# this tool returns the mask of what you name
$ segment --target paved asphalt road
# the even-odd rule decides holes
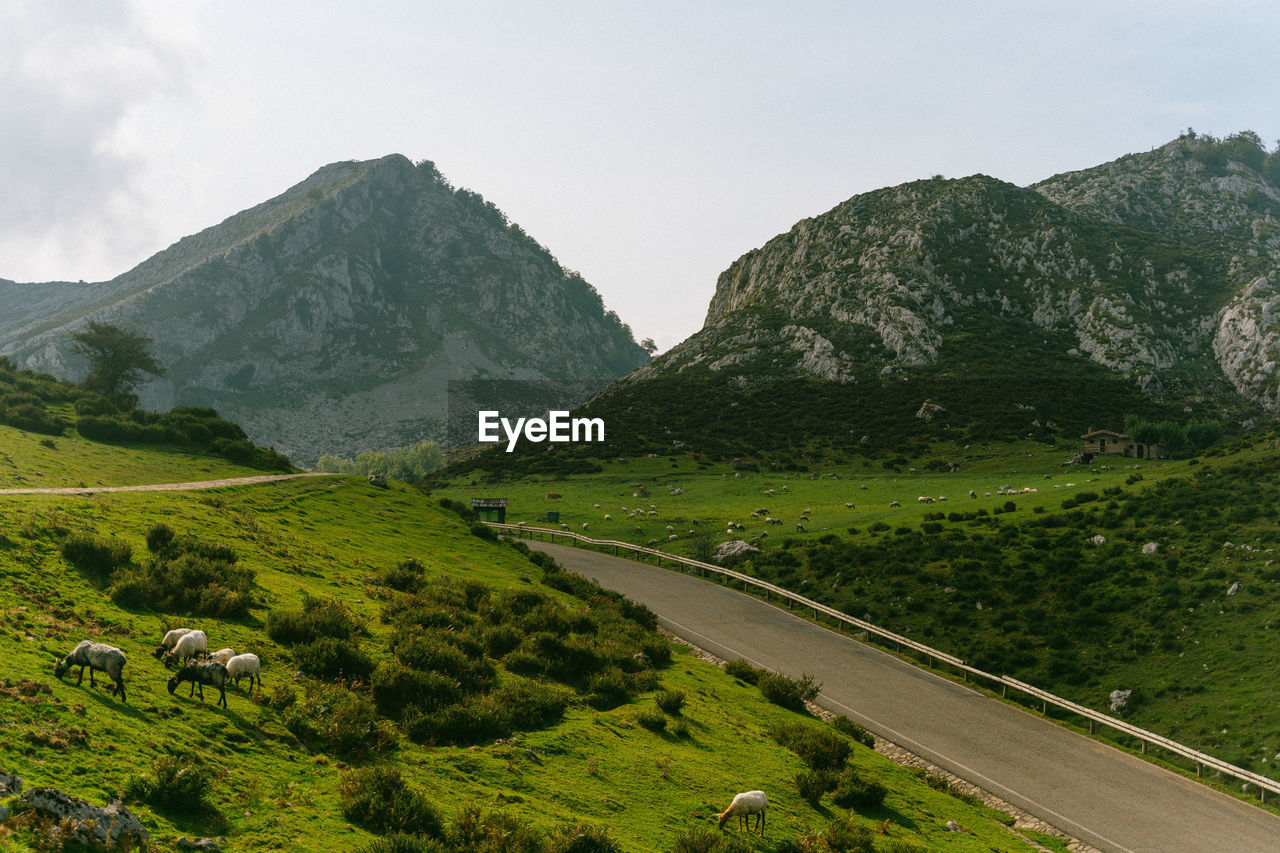
[[[908,664],[887,653],[819,627],[740,592],[667,569],[571,547],[524,540],[531,546],[552,554],[565,566],[652,608],[668,630],[725,659],[742,658],[788,675],[813,674],[824,686],[818,702],[1102,850],[1217,853],[1273,853],[1280,850],[1280,817],[1228,796]]]

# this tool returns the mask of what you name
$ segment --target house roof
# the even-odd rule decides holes
[[[1100,436],[1107,436],[1119,439],[1129,439],[1129,435],[1109,430],[1093,430],[1081,436],[1082,439],[1088,439]]]

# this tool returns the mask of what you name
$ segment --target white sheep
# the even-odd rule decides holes
[[[752,832],[750,824],[750,815],[757,815],[756,827],[763,837],[764,831],[765,814],[767,807],[767,797],[763,791],[756,790],[737,794],[724,812],[718,814],[718,827],[722,830],[730,817],[738,816],[740,830],[745,820],[748,830]]]
[[[589,525],[588,522],[582,522],[581,527],[581,529],[585,531],[589,529]]]
[[[162,640],[160,645],[153,651],[152,655],[157,658],[161,658],[172,649],[179,639],[192,631],[190,628],[175,628],[167,632]]]
[[[232,648],[224,648],[209,654],[208,659],[213,660],[226,665],[228,661],[236,655]]]
[[[227,677],[233,679],[238,689],[240,678],[248,676],[250,683],[250,692],[254,688],[255,678],[259,689],[261,688],[260,671],[260,659],[254,653],[245,653],[233,657],[225,663],[227,671]]]
[[[105,672],[115,682],[110,692],[114,695],[118,694],[122,701],[127,701],[121,672],[127,661],[123,652],[116,647],[87,640],[82,641],[54,667],[55,676],[60,678],[73,666],[79,666],[80,670],[77,685],[82,682],[85,668],[89,667],[91,687],[96,686],[93,673],[95,669]]]
[[[611,515],[606,513],[603,518],[604,521],[609,522],[607,521],[612,521],[612,517]]]
[[[208,655],[207,638],[203,630],[196,629],[182,636],[165,658],[167,664],[181,659],[184,665],[191,659],[200,654]]]

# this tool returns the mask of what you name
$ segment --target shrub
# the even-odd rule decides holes
[[[171,546],[175,537],[174,531],[167,525],[163,523],[157,523],[150,528],[146,535],[146,543],[149,551],[153,553],[162,552]]]
[[[401,833],[395,833],[376,840],[360,849],[360,853],[447,853],[451,849],[436,839]]]
[[[811,830],[803,834],[798,841],[798,845],[803,853],[874,853],[874,836],[868,828],[855,823],[852,818],[845,817],[831,819],[822,830]]]
[[[770,734],[777,743],[793,752],[813,770],[824,771],[839,771],[843,769],[851,752],[850,744],[837,734],[817,726],[798,722],[790,722],[780,724],[770,729]]]
[[[125,784],[123,793],[126,800],[148,804],[162,811],[189,814],[205,813],[213,810],[207,798],[212,786],[213,778],[211,773],[200,764],[178,755],[166,755],[156,760],[150,777],[132,776]]]
[[[727,834],[706,829],[690,830],[676,837],[671,848],[673,853],[749,853],[753,849],[749,842]],[[778,851],[786,849],[779,846]]]
[[[372,694],[375,706],[382,715],[398,720],[406,708],[423,702],[434,693],[432,680],[428,674],[407,667],[395,660],[381,662],[374,672],[371,681]]]
[[[484,639],[485,650],[492,656],[501,657],[518,647],[523,638],[522,633],[511,626],[505,625],[497,625],[485,632]]]
[[[657,705],[662,711],[673,716],[679,715],[681,712],[686,700],[685,694],[681,691],[663,689],[656,694],[654,698]]]
[[[563,826],[553,831],[548,841],[548,853],[622,853],[622,849],[609,837],[607,830],[583,823],[573,825]]]
[[[640,726],[656,733],[664,731],[667,723],[667,718],[659,712],[647,709],[643,709],[637,713],[635,720]]]
[[[588,694],[586,700],[591,707],[602,711],[611,709],[623,704],[628,701],[629,693],[626,677],[618,667],[612,667],[593,675],[588,683]]]
[[[131,545],[120,540],[97,537],[90,534],[74,534],[65,539],[62,546],[62,554],[67,560],[78,568],[100,579],[105,579],[117,568],[128,564],[132,555]]]
[[[833,802],[842,807],[861,810],[871,810],[881,807],[888,790],[880,782],[865,780],[851,768],[846,768],[836,783],[832,797]]]
[[[438,839],[443,837],[443,827],[437,812],[423,796],[406,785],[399,771],[392,767],[373,766],[356,769],[344,775],[339,786],[342,815],[348,820],[378,834],[396,832],[423,835]]]
[[[332,679],[363,679],[368,677],[373,670],[373,664],[369,657],[360,650],[354,640],[342,640],[331,637],[321,637],[311,642],[295,645],[292,650],[294,662],[301,671],[321,678]]]
[[[545,846],[541,838],[531,827],[514,816],[494,811],[482,811],[478,806],[465,806],[455,818],[447,832],[448,849],[470,853],[543,853]]]
[[[363,632],[363,627],[343,603],[334,599],[324,599],[307,596],[304,600],[302,609],[297,611],[272,611],[267,622],[267,633],[276,642],[287,645],[309,642],[322,637],[349,639]]]
[[[816,697],[821,688],[812,675],[803,675],[798,679],[792,679],[779,674],[765,672],[760,675],[757,686],[768,701],[786,708],[797,711],[803,711],[805,702],[810,701]]]
[[[820,771],[811,770],[801,772],[794,777],[797,790],[800,796],[816,808],[823,796],[835,786],[835,775],[829,771]]]
[[[498,536],[496,532],[485,523],[477,521],[472,524],[470,528],[471,534],[491,542],[498,542]]]
[[[421,563],[415,559],[411,558],[400,563],[394,568],[384,572],[382,580],[386,586],[403,592],[414,593],[420,592],[425,583],[425,570]]]
[[[391,749],[396,743],[395,733],[377,714],[372,704],[360,696],[343,689],[326,687],[289,708],[285,717],[285,727],[300,740],[322,747],[327,751],[356,760]]]
[[[724,667],[724,671],[731,676],[746,683],[754,685],[758,683],[761,673],[744,659],[738,659],[727,662]]]
[[[875,748],[875,736],[860,725],[841,715],[831,721],[832,726],[841,733],[851,738],[856,742],[868,747]]]
[[[427,744],[472,744],[505,736],[511,732],[490,703],[474,702],[447,706],[431,710],[417,710],[409,712],[405,719],[405,729],[412,740]]]
[[[569,694],[562,688],[525,679],[511,679],[485,698],[492,704],[495,713],[510,729],[527,730],[548,727],[561,719],[569,701]]]
[[[185,551],[172,559],[154,558],[140,571],[118,573],[111,589],[112,599],[123,606],[144,607],[165,612],[229,617],[244,616],[253,604],[252,590],[256,576],[252,570],[234,565],[224,560],[209,558]]]

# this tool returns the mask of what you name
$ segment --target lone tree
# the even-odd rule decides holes
[[[163,375],[166,371],[146,349],[151,339],[110,324],[90,320],[85,328],[73,334],[73,351],[89,360],[91,369],[82,383],[83,388],[102,394],[128,410],[137,406],[137,398],[133,390],[143,379],[143,374]]]

